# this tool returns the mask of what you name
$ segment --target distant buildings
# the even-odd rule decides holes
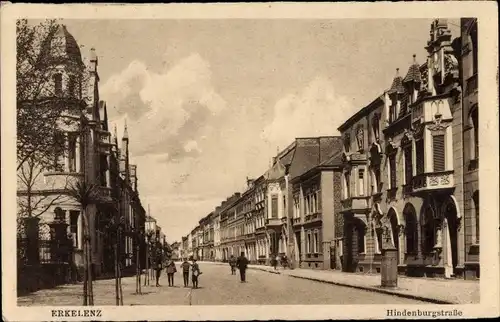
[[[477,81],[477,19],[465,18],[461,20],[461,36],[453,40],[446,19],[437,19],[432,23],[427,47],[428,58],[420,65],[416,56],[404,75],[397,71],[390,87],[338,127],[342,137],[298,138],[289,146],[275,156],[269,169],[255,180],[247,179],[247,190],[235,193],[224,201],[193,230],[183,241],[188,249],[185,253],[199,256],[200,246],[203,254],[211,253],[210,237],[199,244],[199,231],[213,223],[215,256],[207,256],[207,260],[225,261],[243,251],[252,263],[267,264],[273,255],[286,256],[298,267],[317,269],[341,269],[348,272],[379,273],[384,249],[397,248],[398,271],[403,275],[479,278],[479,217],[478,160],[479,155]]]

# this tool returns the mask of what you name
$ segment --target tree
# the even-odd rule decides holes
[[[61,125],[70,123],[75,120],[68,115],[69,107],[75,108],[78,112],[84,109],[89,100],[88,73],[84,72],[84,64],[73,66],[77,72],[76,87],[73,92],[58,93],[53,84],[54,71],[60,66],[60,62],[54,59],[51,51],[53,47],[59,46],[60,39],[54,36],[60,27],[57,20],[46,20],[37,25],[30,24],[26,19],[19,19],[16,24],[16,45],[17,49],[16,64],[16,95],[17,129],[17,171],[30,159],[35,160],[44,168],[52,167],[56,154],[64,149],[64,143],[56,139]]]
[[[83,218],[84,230],[84,298],[83,306],[88,306],[86,305],[94,306],[94,301],[93,296],[92,256],[90,222],[89,214],[87,210],[89,205],[99,203],[98,185],[86,182],[86,180],[83,180],[71,185],[69,193],[81,206],[81,213]]]

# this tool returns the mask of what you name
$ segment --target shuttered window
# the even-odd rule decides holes
[[[423,139],[422,139],[415,141],[416,145],[416,173],[419,174],[423,174],[425,169],[424,164],[425,157],[424,152],[424,143]]]
[[[404,149],[404,153],[405,171],[405,184],[410,184],[413,173],[412,154],[412,148],[410,144],[409,146]]]
[[[435,135],[437,136],[433,136],[433,162],[434,172],[444,171],[445,169],[445,152],[444,135]]]

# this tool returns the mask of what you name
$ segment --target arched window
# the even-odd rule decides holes
[[[373,118],[372,121],[372,130],[374,141],[380,140],[379,139],[379,130],[380,132],[379,117],[377,113]]]
[[[418,238],[418,234],[416,218],[416,213],[414,208],[411,204],[407,204],[404,209],[403,214],[405,219],[406,227],[406,253],[418,253],[418,244],[417,246]]]
[[[479,244],[480,238],[480,215],[479,196],[479,192],[477,191],[473,194],[472,198],[474,203],[475,217],[475,231],[476,243]]]
[[[474,106],[471,110],[470,112],[469,123],[472,128],[471,133],[471,160],[473,160],[478,159],[479,155],[478,124],[478,107]]]
[[[433,251],[436,239],[434,220],[433,212],[429,205],[424,209],[421,219],[422,253],[427,254]]]

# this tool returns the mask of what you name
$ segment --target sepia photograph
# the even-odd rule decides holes
[[[471,10],[447,15],[440,10],[413,17],[370,16],[366,15],[261,17],[236,10],[242,16],[202,15],[203,5],[184,11],[182,5],[165,17],[135,6],[125,15],[125,6],[104,6],[100,17],[88,4],[80,17],[71,5],[59,13],[25,14],[20,9],[10,21],[11,80],[7,89],[2,77],[2,165],[2,184],[2,210],[2,227],[8,213],[9,236],[2,228],[3,270],[10,269],[9,300],[17,312],[40,308],[45,320],[67,318],[84,320],[125,319],[150,319],[148,310],[124,311],[130,306],[154,306],[205,313],[190,318],[172,311],[162,319],[225,319],[219,310],[240,307],[229,319],[300,318],[280,315],[280,306],[300,307],[301,318],[308,318],[307,307],[317,307],[323,318],[337,319],[344,305],[380,305],[377,318],[463,318],[462,306],[481,305],[490,297],[498,300],[498,286],[483,283],[486,269],[498,285],[498,163],[498,147],[485,131],[498,135],[498,61],[497,32],[482,36],[482,21],[496,25],[496,15],[486,15],[490,21]],[[479,204],[480,183],[487,186],[483,203]],[[481,54],[488,38],[492,54]],[[124,9],[122,17],[104,13]],[[268,307],[274,315],[257,315]],[[2,43],[2,72],[6,65]],[[361,310],[351,308],[351,318]],[[5,103],[4,92],[13,97]]]

